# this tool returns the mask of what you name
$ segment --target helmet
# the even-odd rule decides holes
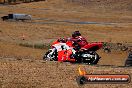
[[[66,43],[67,39],[63,38],[61,38],[57,40],[62,43]]]
[[[82,34],[78,31],[76,31],[72,33],[72,37],[82,36],[80,35]]]

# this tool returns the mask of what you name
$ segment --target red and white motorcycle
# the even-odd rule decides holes
[[[57,40],[51,45],[51,49],[49,49],[48,53],[47,51],[43,58],[45,60],[55,61],[68,62],[82,63],[93,64],[97,64],[100,58],[100,56],[95,52],[98,50],[101,48],[102,48],[102,44],[101,42],[91,43],[87,43],[85,46],[81,47],[77,44],[74,44],[74,42],[69,40],[64,42],[63,42],[58,39],[59,40]]]

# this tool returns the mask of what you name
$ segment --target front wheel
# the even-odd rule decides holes
[[[43,59],[44,60],[46,61],[50,59],[48,56],[51,51],[50,50],[48,51],[44,54]]]
[[[98,54],[96,52],[92,51],[87,51],[89,52],[84,52],[82,55],[82,59],[83,63],[92,64],[97,64],[100,58]]]
[[[51,48],[48,52],[47,51],[43,57],[43,60],[48,61],[57,61],[57,51],[55,50],[52,54],[52,52]]]

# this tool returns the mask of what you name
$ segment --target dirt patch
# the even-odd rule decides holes
[[[1,60],[0,63],[0,72],[1,70],[0,77],[1,83],[3,88],[8,88],[8,87],[12,88],[17,87],[28,87],[33,88],[31,87],[38,88],[44,88],[42,87],[49,88],[53,87],[56,88],[61,87],[65,88],[70,87],[75,88],[79,88],[78,84],[77,86],[76,78],[78,75],[78,69],[79,65],[76,64],[76,65],[68,63],[49,62],[39,61],[15,61]],[[100,67],[85,65],[83,65],[86,70],[88,74],[128,74],[132,75],[132,70],[129,68],[119,68],[105,67],[107,66]],[[129,84],[92,84],[87,84],[81,87],[88,88],[86,87],[101,88],[110,87],[115,88],[113,87],[121,88],[119,87],[129,88],[132,86],[130,82]]]

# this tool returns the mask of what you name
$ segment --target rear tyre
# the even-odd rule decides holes
[[[98,54],[97,53],[93,51],[88,51],[90,52],[83,53],[87,55],[87,57],[84,57],[82,58],[84,63],[90,64],[94,64],[93,65],[98,63],[98,62],[100,58]]]
[[[95,52],[91,51],[91,52],[94,56],[95,57],[91,58],[90,64],[97,64],[100,58],[98,54]]]

